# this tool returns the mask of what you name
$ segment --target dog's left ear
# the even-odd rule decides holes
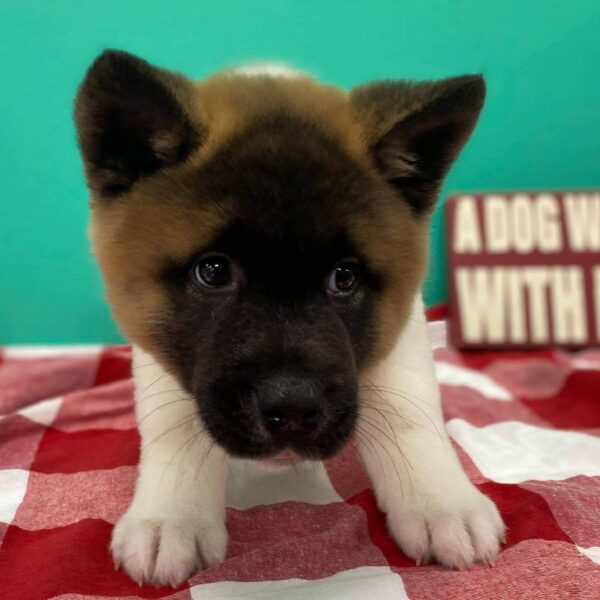
[[[359,123],[375,164],[385,178],[396,188],[417,214],[427,214],[433,205],[444,177],[474,128],[485,99],[485,83],[480,75],[458,77],[434,82],[383,81],[357,87],[352,90],[350,96],[353,110]]]

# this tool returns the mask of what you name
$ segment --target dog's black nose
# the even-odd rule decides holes
[[[300,376],[278,375],[269,378],[260,383],[257,387],[259,408],[265,428],[272,434],[284,436],[290,435],[307,434],[315,431],[319,424],[322,412],[323,399],[321,387],[312,379]]]

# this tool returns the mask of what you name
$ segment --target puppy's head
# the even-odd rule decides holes
[[[113,312],[125,335],[159,360],[197,402],[199,414],[214,439],[232,455],[266,458],[286,449],[317,459],[335,454],[352,433],[358,409],[357,383],[362,372],[389,352],[405,321],[425,268],[428,216],[443,177],[473,128],[484,99],[482,78],[469,76],[428,83],[384,82],[361,86],[347,93],[304,77],[276,77],[227,72],[197,83],[118,51],[103,53],[89,69],[76,100],[76,123],[92,200],[91,236]]]

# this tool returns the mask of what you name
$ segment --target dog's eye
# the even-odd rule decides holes
[[[356,261],[346,260],[337,264],[332,271],[329,277],[328,286],[328,292],[335,294],[349,294],[353,292],[357,285],[359,277],[359,266]]]
[[[195,268],[195,276],[198,282],[205,287],[210,288],[222,288],[231,284],[232,278],[231,266],[228,258],[222,255],[212,255],[201,258]]]

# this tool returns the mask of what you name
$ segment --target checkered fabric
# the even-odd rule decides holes
[[[230,485],[227,518],[231,539],[225,564],[197,574],[178,589],[137,586],[123,572],[114,570],[108,547],[112,527],[132,496],[140,443],[134,421],[129,349],[125,347],[39,348],[5,348],[0,353],[0,596],[1,600],[142,598],[268,600],[348,599],[363,600],[474,598],[513,599],[600,598],[600,351],[589,350],[573,354],[552,351],[461,354],[445,346],[444,322],[429,324],[448,427],[465,468],[476,485],[495,500],[508,527],[508,538],[494,568],[479,566],[463,572],[450,571],[435,565],[417,566],[397,549],[386,531],[384,516],[377,510],[372,489],[351,449],[327,463],[323,469],[313,468],[286,473],[281,481],[267,472],[251,489],[237,479]]]

